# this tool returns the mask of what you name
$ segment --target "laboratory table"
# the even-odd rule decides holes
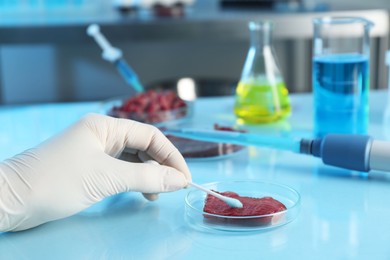
[[[390,259],[390,178],[383,172],[362,173],[339,169],[325,165],[317,158],[269,148],[248,147],[245,151],[228,157],[209,160],[187,161],[195,182],[204,183],[226,180],[262,180],[287,185],[298,191],[301,196],[300,212],[294,221],[280,227],[258,232],[218,232],[199,230],[188,225],[184,217],[186,189],[171,193],[161,194],[158,201],[148,202],[139,193],[124,193],[106,199],[78,214],[68,218],[52,222],[26,231],[14,233],[0,233],[0,259],[378,259]],[[0,158],[4,159],[35,145],[63,129],[89,112],[101,112],[101,102],[47,104],[0,107]],[[291,94],[293,113],[287,120],[266,126],[251,127],[251,131],[256,131],[260,134],[281,135],[288,137],[310,136],[312,131],[312,96],[308,94]],[[198,127],[209,127],[214,123],[235,125],[235,119],[232,112],[234,97],[209,97],[195,100],[193,118],[187,124]],[[369,133],[376,138],[387,139],[386,130],[382,122],[388,94],[382,90],[370,93],[370,124]]]

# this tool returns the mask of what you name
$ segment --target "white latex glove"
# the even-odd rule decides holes
[[[181,154],[163,134],[156,128],[152,126],[125,119],[118,119],[96,114],[90,114],[61,133],[36,147],[5,161],[0,164],[0,231],[17,231],[34,227],[46,222],[70,216],[81,211],[108,196],[124,192],[135,191],[144,193],[148,199],[156,199],[155,193],[168,192],[186,187],[191,178],[188,168]],[[149,164],[140,162],[130,162],[117,159],[126,148],[145,158],[152,158],[162,165]],[[128,154],[127,159],[133,157]]]

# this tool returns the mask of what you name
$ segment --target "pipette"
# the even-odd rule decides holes
[[[117,69],[125,80],[129,84],[139,93],[144,91],[144,88],[140,82],[137,75],[134,71],[123,58],[122,52],[119,48],[114,48],[100,31],[100,27],[96,24],[91,24],[87,29],[87,34],[95,39],[96,43],[100,46],[103,51],[102,54],[102,58],[114,64]]]
[[[212,142],[229,143],[238,145],[268,147],[297,153],[310,155],[321,158],[324,164],[352,170],[367,172],[371,170],[390,171],[390,142],[378,140],[374,140],[372,137],[365,135],[343,134],[328,134],[322,138],[308,139],[304,138],[300,139],[294,139],[283,137],[276,137],[247,133],[212,130],[187,129],[168,129],[163,132],[169,135],[196,140]]]

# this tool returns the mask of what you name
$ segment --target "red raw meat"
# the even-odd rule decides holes
[[[176,136],[167,135],[168,138],[180,152],[184,158],[205,158],[221,156],[228,155],[240,151],[245,147],[238,145],[222,143],[217,143],[201,141],[193,140],[185,138],[175,137]]]
[[[146,123],[158,123],[175,119],[178,119],[185,116],[188,112],[186,103],[173,91],[168,90],[166,91],[160,91],[151,90],[126,99],[120,107],[113,107],[109,114],[114,117],[123,118],[127,118]]]
[[[176,136],[167,135],[168,138],[178,149],[180,151],[184,158],[204,158],[221,156],[231,154],[243,150],[244,146],[232,144],[222,143],[218,143],[202,141],[193,140],[185,138],[175,137]],[[242,130],[236,130],[231,127],[227,126],[221,126],[217,124],[214,124],[214,129],[222,131],[234,131],[245,132]]]
[[[215,129],[213,130],[226,131],[232,131],[230,132],[238,131],[233,128],[228,126],[222,126],[216,123],[215,123],[213,128]],[[240,132],[242,132],[241,130]]]
[[[240,200],[243,205],[243,208],[233,208],[221,200],[211,195],[207,195],[204,208],[204,212],[216,215],[240,217],[251,216],[259,216],[271,214],[286,210],[286,205],[271,197],[254,198],[250,197],[240,196],[236,193],[232,192],[217,192],[222,195]],[[246,219],[217,217],[205,215],[208,222],[222,224],[235,224],[249,226],[268,225],[280,221],[283,214],[279,214],[281,215],[258,217],[259,218],[248,218]]]

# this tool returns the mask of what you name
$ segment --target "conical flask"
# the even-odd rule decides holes
[[[257,22],[249,21],[250,41],[250,46],[242,72],[240,80],[236,89],[236,101],[234,111],[238,119],[239,123],[246,123],[253,124],[274,122],[283,118],[290,114],[291,108],[287,89],[280,71],[278,65],[275,53],[272,44],[272,36],[273,24],[269,21],[263,21]]]

